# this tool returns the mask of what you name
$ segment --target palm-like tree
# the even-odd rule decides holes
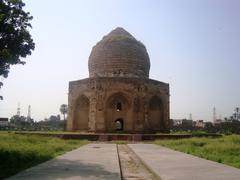
[[[62,104],[60,107],[60,112],[63,114],[64,118],[64,130],[66,130],[66,125],[65,114],[66,114],[68,110],[68,106],[66,104]]]
[[[240,108],[238,107],[235,108],[236,120],[239,120],[240,118]]]
[[[65,114],[67,113],[68,109],[67,105],[66,104],[62,104],[60,107],[60,111],[63,115],[64,117],[64,121],[65,119]]]

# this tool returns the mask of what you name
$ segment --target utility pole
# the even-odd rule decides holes
[[[240,108],[238,107],[235,108],[236,120],[240,120]]]
[[[192,113],[190,113],[189,116],[189,120],[192,120]]]
[[[20,116],[20,103],[18,103],[17,112],[17,116],[21,117]]]
[[[31,105],[28,106],[27,120],[28,121],[32,120],[31,119]]]
[[[216,115],[217,117],[216,112],[216,108],[214,106],[213,111],[213,123],[216,123]]]

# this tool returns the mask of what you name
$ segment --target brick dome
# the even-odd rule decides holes
[[[141,42],[136,40],[133,36],[122,28],[118,27],[107,35],[103,37],[103,39],[94,46],[89,57],[88,65],[89,69],[89,73],[90,77],[129,77],[148,78],[149,76],[150,62],[149,57],[147,51],[145,47]]]

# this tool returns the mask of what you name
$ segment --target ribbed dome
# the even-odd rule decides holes
[[[103,37],[103,39],[94,46],[90,55],[88,63],[90,77],[129,77],[148,78],[149,76],[150,62],[149,57],[147,51],[145,47],[142,43],[138,41],[129,33],[122,28],[118,27],[107,35]]]

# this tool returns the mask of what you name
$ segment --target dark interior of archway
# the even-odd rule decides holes
[[[115,130],[118,131],[123,131],[124,128],[123,119],[117,119],[115,122]]]
[[[119,102],[118,102],[116,107],[117,111],[121,111],[122,109],[122,104]]]

